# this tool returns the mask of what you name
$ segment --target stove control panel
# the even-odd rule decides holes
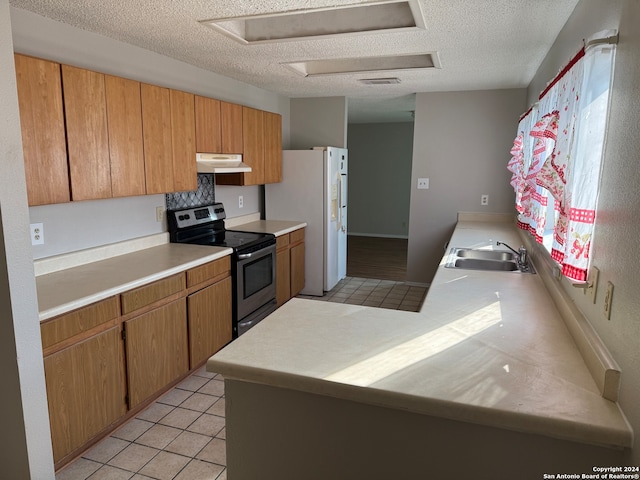
[[[208,205],[186,209],[184,209],[168,212],[172,217],[175,222],[175,226],[179,229],[201,225],[226,218],[224,208],[222,203],[215,203],[217,204]]]

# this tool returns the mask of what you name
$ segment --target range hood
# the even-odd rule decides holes
[[[251,172],[251,167],[242,162],[242,155],[238,154],[222,154],[196,153],[197,171],[199,173],[228,173]]]

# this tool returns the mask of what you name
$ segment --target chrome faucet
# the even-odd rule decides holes
[[[517,262],[518,266],[521,271],[526,271],[529,269],[528,260],[528,253],[525,247],[521,246],[518,251],[517,251],[507,244],[503,242],[497,241],[496,245],[500,246],[501,245],[505,246],[515,254],[517,255]]]

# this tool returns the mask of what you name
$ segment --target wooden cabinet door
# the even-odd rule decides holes
[[[109,75],[105,75],[106,102],[107,112],[110,166],[111,170],[111,187],[113,197],[119,197],[141,195],[146,194],[142,125],[140,82],[135,81]]]
[[[129,320],[125,322],[126,339],[127,375],[129,394],[129,408],[133,408],[177,379],[189,370],[186,306],[186,299],[182,298],[171,303]]]
[[[44,364],[54,459],[56,463],[94,437],[126,413],[124,359],[123,343],[120,333],[120,327],[118,326],[44,358]]]
[[[244,185],[257,185],[264,184],[264,120],[263,111],[247,107],[243,107],[243,144],[244,146],[243,161],[251,167],[253,171],[244,173]]]
[[[276,253],[276,298],[278,307],[287,302],[291,297],[291,290],[290,286],[291,278],[291,273],[290,250],[287,248]]]
[[[282,181],[282,122],[281,115],[269,112],[263,112],[264,118],[264,183],[277,183]]]
[[[143,129],[143,138],[145,165],[146,194],[152,194],[165,193],[174,191],[173,172],[173,158],[172,139],[170,94],[168,89],[142,83],[141,88],[141,98]]]
[[[215,99],[195,95],[196,136],[196,151],[202,153],[222,153],[221,128],[221,114],[220,101]]]
[[[67,202],[71,199],[70,195],[63,107],[60,64],[16,54],[15,63],[24,159],[28,199],[29,206]]]
[[[106,104],[104,74],[62,64],[62,73],[69,166],[72,200],[104,199],[112,197]]]
[[[228,277],[189,296],[188,301],[189,340],[190,348],[190,368],[194,368],[200,364],[232,340],[232,328],[231,293],[232,283],[231,278]]]
[[[291,297],[295,296],[305,287],[305,245],[303,243],[292,247],[290,251],[291,261]]]
[[[193,191],[197,189],[196,140],[195,109],[195,95],[177,90],[170,90],[171,119],[173,159],[173,192]]]
[[[242,154],[244,150],[243,145],[243,106],[225,102],[220,102],[221,120],[221,129],[222,153]]]

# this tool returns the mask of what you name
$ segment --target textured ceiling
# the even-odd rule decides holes
[[[289,97],[347,96],[349,100],[349,121],[354,122],[379,121],[410,121],[416,92],[496,89],[526,87],[579,0],[419,0],[427,29],[404,32],[373,33],[343,37],[331,37],[252,45],[244,45],[198,22],[206,19],[227,18],[313,8],[368,3],[361,0],[47,0],[10,0],[11,5],[90,31],[114,38]],[[280,63],[329,58],[346,58],[419,53],[437,51],[442,65],[441,69],[373,74],[348,74],[303,78]],[[356,79],[376,77],[400,77],[400,84],[369,86],[360,84]]]

